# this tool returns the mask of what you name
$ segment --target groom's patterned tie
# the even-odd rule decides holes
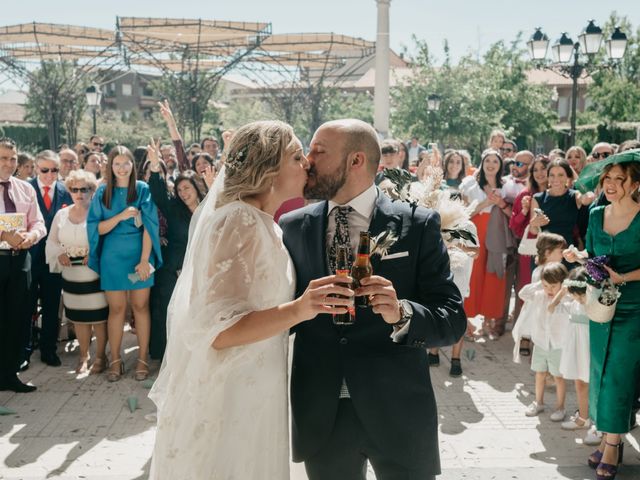
[[[340,207],[335,207],[333,211],[335,212],[335,230],[332,242],[330,246],[328,254],[330,271],[333,274],[336,270],[337,252],[339,246],[346,246],[348,251],[348,260],[350,264],[353,262],[353,254],[350,239],[349,230],[348,215],[353,209],[349,206],[344,206]]]

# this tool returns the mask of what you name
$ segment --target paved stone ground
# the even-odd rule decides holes
[[[0,393],[0,405],[16,411],[15,415],[0,416],[0,480],[47,479],[131,480],[147,478],[156,425],[144,417],[154,412],[154,404],[146,397],[148,390],[132,378],[135,359],[135,336],[125,333],[127,375],[119,383],[109,384],[103,376],[77,376],[73,371],[77,358],[77,350],[62,354],[63,368],[51,368],[40,363],[36,353],[32,366],[21,378],[38,386],[38,391],[30,394]],[[511,362],[512,339],[508,335],[497,341],[466,344],[463,359],[464,377],[457,379],[448,378],[449,348],[441,356],[441,366],[430,370],[438,401],[440,421],[440,443],[443,471],[442,480],[563,479],[592,479],[596,476],[584,463],[592,448],[581,445],[581,435],[563,431],[544,414],[537,418],[526,418],[522,412],[532,399],[533,377],[527,365],[518,365]],[[640,428],[626,437],[625,465],[618,478],[622,480],[640,479]],[[299,465],[292,465],[292,480],[305,480],[304,469]],[[136,397],[140,405],[132,414],[127,405],[128,397]],[[572,410],[576,406],[573,388],[569,388],[567,407]],[[547,403],[553,403],[554,391],[547,390]],[[472,362],[467,355],[467,351],[476,353]]]

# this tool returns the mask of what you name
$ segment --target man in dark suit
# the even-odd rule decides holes
[[[304,463],[310,480],[365,480],[366,460],[370,460],[378,480],[395,478],[428,480],[440,473],[435,400],[429,374],[426,348],[456,344],[465,331],[466,322],[461,295],[452,280],[447,252],[441,237],[439,215],[435,212],[400,202],[392,202],[375,187],[374,181],[381,153],[376,133],[369,125],[358,120],[341,120],[323,124],[314,135],[308,157],[310,168],[305,197],[325,200],[283,216],[280,223],[284,232],[284,241],[293,259],[297,273],[297,294],[301,294],[310,281],[330,274],[327,255],[341,242],[355,252],[359,230],[369,230],[373,237],[386,229],[393,231],[399,238],[385,256],[372,258],[374,276],[364,280],[355,295],[370,295],[372,308],[356,310],[356,324],[337,328],[327,314],[296,326],[291,383],[293,460]]]
[[[60,366],[61,362],[56,352],[59,328],[59,310],[62,280],[60,273],[51,273],[45,258],[45,246],[54,216],[63,206],[71,205],[73,201],[62,182],[57,180],[60,167],[60,161],[58,155],[49,149],[41,152],[35,157],[37,176],[29,182],[35,189],[39,208],[44,218],[48,235],[31,248],[32,266],[31,272],[32,278],[28,307],[28,317],[25,321],[24,348],[22,370],[28,368],[32,351],[31,338],[32,323],[31,316],[37,306],[38,298],[41,303],[42,325],[40,336],[39,345],[42,361],[51,366]]]

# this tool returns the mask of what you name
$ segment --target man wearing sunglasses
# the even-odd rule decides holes
[[[23,339],[23,361],[21,365],[21,370],[25,370],[29,367],[32,350],[32,325],[31,316],[36,310],[39,298],[41,306],[42,322],[39,344],[42,361],[51,366],[58,366],[62,364],[56,353],[59,327],[59,320],[58,316],[60,301],[62,280],[60,274],[50,272],[45,257],[45,244],[53,219],[58,211],[65,206],[74,204],[62,181],[58,181],[60,169],[60,160],[57,154],[50,150],[44,150],[35,157],[37,177],[30,181],[35,190],[39,208],[44,218],[47,231],[47,236],[32,247],[30,251],[32,262],[32,280],[29,298],[29,305],[28,316],[25,320],[26,327]]]
[[[526,187],[529,168],[535,158],[532,152],[526,150],[515,153],[513,165],[511,169],[511,174],[503,178],[504,183],[502,189],[504,199],[509,205],[513,205],[516,198]],[[505,294],[503,315],[497,323],[496,332],[499,337],[504,331],[506,323],[512,319],[518,317],[522,305],[517,296],[514,311],[509,315],[509,311],[512,289],[517,293],[520,273],[518,268],[519,264],[519,257],[516,249],[512,249],[506,256],[506,269],[505,267],[506,281]],[[508,140],[503,146],[509,146]],[[515,146],[514,141],[510,143]],[[514,231],[514,237],[517,237]]]
[[[102,152],[104,148],[105,144],[105,141],[103,137],[96,135],[92,135],[90,138],[89,143],[89,147],[91,151]]]
[[[595,162],[606,159],[606,158],[615,153],[611,144],[607,142],[599,142],[592,148],[591,156]]]

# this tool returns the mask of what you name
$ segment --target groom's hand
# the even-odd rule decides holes
[[[360,281],[361,287],[355,290],[356,296],[369,296],[371,306],[374,313],[380,314],[385,322],[389,324],[394,324],[400,321],[401,315],[396,292],[392,282],[380,276],[374,275],[370,277],[364,278]]]

